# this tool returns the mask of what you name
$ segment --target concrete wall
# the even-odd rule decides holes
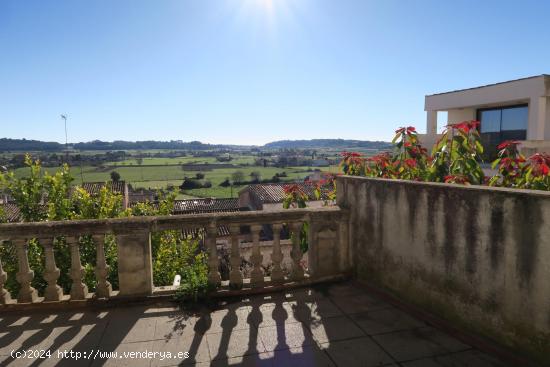
[[[450,124],[459,123],[465,121],[477,120],[476,119],[476,109],[472,108],[463,108],[461,109],[456,109],[448,110],[448,123]]]
[[[338,205],[350,211],[350,240],[356,273],[359,278],[382,287],[407,300],[474,331],[483,333],[508,345],[521,348],[541,358],[550,358],[550,192],[466,186],[353,177],[338,177]]]

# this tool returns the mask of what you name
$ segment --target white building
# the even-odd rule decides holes
[[[518,140],[523,141],[519,148],[527,155],[536,152],[550,152],[550,75],[541,75],[454,91],[425,96],[425,109],[427,113],[427,134],[420,137],[426,146],[431,147],[437,138],[437,112],[444,111],[448,113],[448,123],[454,123],[472,120],[480,121],[480,133],[486,151],[494,152],[498,144],[505,140]]]

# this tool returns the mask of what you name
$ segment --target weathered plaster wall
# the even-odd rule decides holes
[[[360,279],[381,286],[403,298],[462,325],[495,338],[508,345],[521,348],[542,359],[550,357],[550,193],[525,190],[501,189],[354,177],[338,177],[338,206],[350,209],[350,236],[355,270]]]

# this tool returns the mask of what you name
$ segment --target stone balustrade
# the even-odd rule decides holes
[[[208,279],[211,284],[220,287],[222,280],[219,270],[219,255],[217,243],[218,226],[227,226],[230,230],[230,261],[231,267],[228,285],[230,289],[255,288],[322,279],[347,273],[350,265],[348,246],[348,213],[338,207],[294,209],[267,212],[261,211],[167,216],[119,218],[114,219],[5,224],[0,224],[0,246],[10,243],[15,246],[18,263],[17,282],[21,286],[17,295],[10,294],[5,287],[8,277],[2,266],[0,257],[0,306],[46,302],[51,303],[127,297],[154,296],[158,289],[153,284],[151,234],[159,231],[204,228],[204,245],[209,255],[208,263],[209,269]],[[95,280],[95,293],[90,293],[83,280],[84,274],[79,245],[82,237],[92,240],[96,249]],[[28,247],[31,241],[36,242],[43,247],[44,261],[42,273],[47,285],[42,295],[31,286],[35,275],[28,258]],[[64,293],[58,282],[61,275],[55,256],[55,241],[60,241],[70,249],[70,269],[68,275],[72,282],[69,295]],[[108,280],[109,270],[105,254],[105,241],[107,236],[114,236],[117,250],[118,291],[114,290]],[[245,279],[241,267],[241,243],[239,238],[241,227],[249,227],[252,240],[251,256],[246,260],[253,264],[249,279]],[[271,271],[269,276],[263,273],[265,260],[260,248],[260,233],[264,226],[270,226],[272,237]],[[281,250],[281,232],[285,226],[291,231],[290,272],[284,272],[281,266],[284,254]],[[305,222],[309,223],[307,261],[308,266],[305,270],[302,261],[304,255],[300,248],[300,230]]]

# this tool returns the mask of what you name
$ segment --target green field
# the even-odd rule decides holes
[[[110,180],[110,174],[114,169],[121,175],[121,179],[126,181],[136,188],[146,188],[157,189],[164,188],[168,185],[180,186],[185,176],[194,177],[197,171],[184,171],[178,166],[171,165],[161,166],[150,166],[157,163],[153,157],[147,164],[145,158],[142,166],[134,165],[114,168],[107,166],[100,167],[88,166],[71,166],[71,173],[74,178],[74,183],[79,184],[83,182],[104,182]],[[190,197],[216,197],[220,198],[227,197],[236,197],[238,192],[243,186],[224,187],[218,185],[237,171],[243,172],[246,180],[250,180],[250,173],[255,171],[261,174],[262,179],[272,178],[276,173],[286,172],[287,177],[281,179],[285,181],[303,179],[314,171],[310,167],[289,167],[285,168],[250,166],[243,166],[231,168],[215,168],[215,163],[211,161],[212,167],[207,170],[201,171],[212,184],[212,188],[187,190],[178,197],[182,199],[184,195]],[[20,177],[28,176],[29,168],[20,168],[15,170],[15,176]],[[164,162],[177,162],[180,158],[158,158]],[[183,157],[192,158],[199,163],[203,163],[210,158]],[[43,170],[53,174],[58,168],[56,167],[48,167]],[[337,172],[337,167],[326,167],[325,171]],[[240,161],[252,160],[254,157],[242,157]],[[188,160],[184,163],[190,164],[195,161]],[[231,164],[238,160],[236,158]]]
[[[150,165],[171,165],[194,164],[215,164],[224,163],[236,165],[253,165],[255,157],[243,155],[238,155],[228,162],[218,162],[215,157],[200,157],[186,156],[171,158],[143,158],[142,164],[143,166]],[[109,162],[106,165],[115,166],[137,166],[138,164],[137,159],[128,159],[123,161]]]

